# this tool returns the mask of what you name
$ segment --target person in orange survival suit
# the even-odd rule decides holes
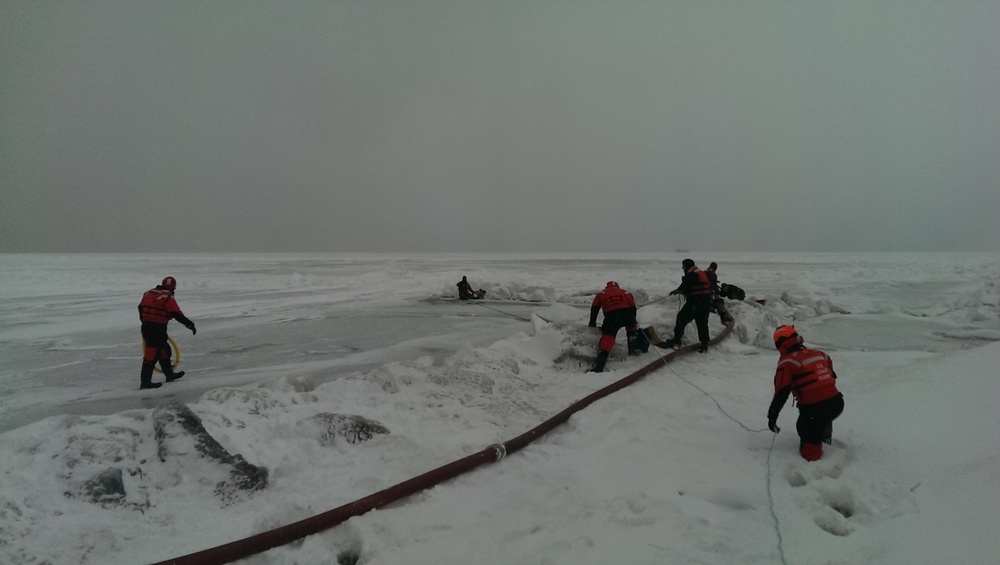
[[[145,343],[144,353],[140,376],[140,389],[158,389],[162,383],[152,383],[152,375],[158,361],[166,379],[166,383],[182,378],[184,371],[174,373],[170,361],[172,352],[168,342],[167,325],[171,319],[175,319],[196,334],[196,325],[183,314],[174,297],[177,281],[172,277],[168,276],[156,287],[144,293],[138,308],[141,325],[141,334]]]
[[[800,413],[796,426],[800,439],[800,455],[808,461],[816,461],[822,457],[822,442],[832,442],[832,422],[843,413],[844,400],[836,385],[837,376],[833,369],[832,360],[825,352],[805,347],[802,338],[793,326],[783,325],[775,330],[773,337],[780,356],[774,381],[775,393],[767,414],[769,430],[775,433],[781,431],[776,424],[778,416],[790,392],[794,397]]]
[[[667,347],[677,347],[681,344],[685,326],[693,320],[696,324],[700,343],[699,353],[707,352],[710,339],[708,327],[708,320],[713,298],[711,280],[708,274],[698,269],[693,260],[689,258],[682,261],[682,267],[685,273],[679,286],[668,295],[683,294],[686,298],[685,304],[677,313],[673,338],[661,344]]]
[[[636,306],[633,296],[622,288],[614,281],[609,281],[604,289],[596,295],[592,305],[589,323],[589,327],[596,327],[597,313],[603,309],[604,319],[601,329],[602,336],[599,342],[597,358],[590,372],[603,372],[607,360],[615,342],[618,331],[624,327],[626,331],[630,355],[642,352],[637,343],[638,337],[638,325],[636,319]]]

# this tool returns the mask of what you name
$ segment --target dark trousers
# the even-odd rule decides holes
[[[732,318],[727,309],[723,298],[717,298],[712,301],[710,309],[711,311],[715,311],[719,316],[722,323],[726,324],[733,319]]]
[[[160,324],[143,323],[141,326],[141,333],[142,337],[145,342],[144,357],[145,361],[154,363],[159,360],[163,359],[169,361],[172,355],[172,350],[169,344],[166,325]]]
[[[695,321],[697,328],[700,344],[707,345],[710,339],[708,327],[708,321],[711,304],[710,300],[692,299],[688,299],[678,313],[674,330],[674,340],[679,344],[683,335],[685,326],[693,320]]]
[[[616,336],[620,329],[625,328],[629,343],[632,344],[636,333],[638,332],[638,327],[633,310],[629,308],[623,308],[605,314],[601,328],[602,336],[599,346],[599,350],[610,352],[614,344]]]
[[[799,405],[799,417],[797,421],[796,428],[802,443],[807,444],[819,444],[823,442],[827,431],[832,425],[833,421],[842,414],[845,405],[842,393],[833,397],[813,404]]]

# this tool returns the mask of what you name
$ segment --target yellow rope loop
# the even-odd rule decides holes
[[[180,364],[181,360],[181,352],[179,347],[172,337],[167,336],[168,341],[174,353],[175,358],[171,366],[172,371]],[[154,366],[154,372],[162,374],[163,371],[158,366]],[[142,350],[144,351],[146,347],[146,343],[143,338],[141,341]]]

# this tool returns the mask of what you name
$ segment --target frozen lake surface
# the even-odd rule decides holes
[[[0,472],[0,562],[107,563],[151,562],[222,544],[345,504],[491,444],[517,436],[575,401],[651,362],[657,353],[625,358],[620,338],[605,374],[586,373],[598,335],[585,325],[593,295],[614,279],[638,298],[640,323],[668,336],[681,300],[667,294],[679,284],[681,255],[566,256],[526,255],[167,255],[0,255],[0,445],[6,456]],[[585,411],[515,458],[293,545],[245,560],[254,564],[331,562],[342,557],[379,565],[476,562],[487,548],[488,563],[841,563],[988,562],[1000,552],[990,528],[1000,520],[1000,494],[981,487],[1000,481],[996,365],[1000,360],[1000,254],[720,254],[690,254],[703,266],[718,261],[721,281],[744,287],[749,300],[728,302],[737,322],[732,336],[703,356],[687,356]],[[786,405],[777,437],[763,429],[776,357],[769,335],[780,323],[794,323],[809,343],[831,352],[848,405],[825,459],[805,466],[795,453],[794,408]],[[191,454],[162,459],[150,415],[171,399],[188,405],[223,447],[270,471],[265,492],[220,501],[204,483],[213,471]],[[198,328],[197,336],[171,323],[186,377],[157,390],[138,391],[140,349],[136,303],[167,274],[178,278],[177,301]],[[320,443],[303,423],[330,414],[356,414],[382,423],[391,433],[361,445]],[[88,499],[88,485],[110,471],[123,477],[124,492],[112,502]],[[489,294],[483,302],[452,301],[462,275]],[[723,329],[713,314],[711,332]]]

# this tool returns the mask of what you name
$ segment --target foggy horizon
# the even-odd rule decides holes
[[[424,1],[239,3],[149,2],[52,3],[0,1],[0,253],[608,253],[817,252],[1000,251],[1000,3],[987,1],[839,2],[607,2],[432,0]]]

